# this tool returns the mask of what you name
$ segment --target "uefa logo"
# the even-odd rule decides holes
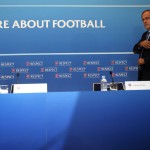
[[[127,65],[127,60],[112,60],[111,63],[111,65]]]
[[[128,73],[126,72],[120,72],[116,73],[112,73],[114,74],[111,76],[116,77],[128,77]]]
[[[26,64],[26,66],[43,66],[43,61],[27,61]]]
[[[72,61],[55,61],[55,66],[71,66],[72,65]]]
[[[125,69],[127,71],[138,71],[138,66],[126,66]]]
[[[11,71],[13,73],[28,73],[29,71],[29,69],[27,68],[12,68]]]
[[[83,65],[99,65],[100,63],[100,62],[96,60],[94,61],[83,61]]]
[[[69,70],[71,72],[85,72],[86,71],[86,67],[70,67]]]
[[[55,73],[55,78],[72,78],[72,73],[57,73],[56,75]]]
[[[100,73],[84,73],[83,76],[85,78],[100,78]]]
[[[15,63],[13,62],[1,62],[0,65],[2,67],[14,67]]]
[[[109,67],[97,67],[97,71],[113,71],[115,69],[111,66],[107,66]]]
[[[14,79],[14,75],[0,75],[0,80],[10,80]]]
[[[40,71],[43,72],[57,72],[57,67],[43,67],[45,68],[41,68]]]
[[[26,74],[26,79],[44,79],[44,75],[42,74]]]

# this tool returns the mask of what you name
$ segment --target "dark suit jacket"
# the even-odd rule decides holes
[[[139,42],[136,44],[135,45],[133,49],[133,51],[135,54],[139,54],[139,58],[142,52],[142,56],[140,57],[144,58],[145,64],[140,66],[139,69],[140,67],[138,77],[139,82],[140,81],[144,81],[148,80],[146,81],[150,80],[150,49],[146,49],[142,47],[139,47],[139,43],[142,41],[146,40],[147,35],[147,32],[148,31],[144,32]],[[150,41],[150,38],[149,39]]]

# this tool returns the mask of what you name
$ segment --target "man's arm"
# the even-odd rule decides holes
[[[142,36],[139,42],[136,44],[135,45],[133,49],[133,52],[136,54],[141,54],[143,50],[146,51],[150,51],[150,41],[145,40],[146,38],[146,33],[147,35],[146,31]],[[148,64],[150,63],[150,56],[147,56],[143,58],[139,58],[138,63],[139,65]]]
[[[144,48],[143,45],[142,47],[144,40],[145,42],[145,33],[144,33],[141,38],[139,42],[138,43],[134,45],[133,50],[134,53],[137,54],[141,54],[141,53]]]

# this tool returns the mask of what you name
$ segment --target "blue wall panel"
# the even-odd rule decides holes
[[[123,82],[129,80],[137,80],[137,69],[138,71],[137,62],[137,55],[130,54],[126,55],[118,54],[109,54],[91,55],[93,54],[88,55],[82,54],[84,55],[65,55],[33,56],[5,56],[0,58],[1,63],[0,64],[1,67],[0,84],[6,84],[10,85],[14,83],[40,83],[45,82],[43,83],[48,83],[48,91],[89,91],[93,90],[93,83],[100,82],[101,76],[105,75],[108,81],[111,82],[110,70],[113,72],[113,77],[115,82]]]
[[[9,28],[0,28],[1,34],[0,40],[1,42],[0,48],[2,53],[44,53],[57,52],[61,53],[68,52],[126,52],[131,52],[134,44],[136,42],[140,39],[140,35],[144,30],[140,18],[140,14],[145,8],[133,8],[127,7],[123,8],[113,7],[114,8],[106,7],[98,7],[73,8],[68,7],[62,7],[39,7],[7,8],[1,8],[1,12],[0,17],[2,21],[7,20],[9,21]],[[80,22],[77,28],[75,20],[85,20],[88,25],[89,20],[91,20],[96,27],[95,20],[97,21],[97,27],[82,28]],[[55,20],[59,21],[62,20],[66,22],[71,20],[69,25],[71,26],[73,20],[75,25],[70,28],[66,25],[63,29],[63,22],[53,27],[54,23],[52,22]],[[48,26],[47,28],[45,22],[43,28],[38,28],[36,26],[32,25],[38,21],[41,26],[43,20],[49,20]],[[21,28],[21,20],[25,20],[30,25]],[[12,28],[15,21],[19,22],[19,26]],[[100,22],[102,19],[102,26],[105,26],[105,28],[100,28],[101,25]]]
[[[2,1],[0,3],[0,34],[1,32],[0,41],[0,84],[7,84],[9,85],[16,82],[16,74],[20,73],[19,82],[24,83],[44,82],[48,83],[49,91],[82,90],[91,90],[91,83],[100,81],[101,75],[105,74],[110,82],[108,74],[110,70],[110,66],[113,67],[114,77],[116,77],[116,81],[137,80],[137,56],[130,56],[132,53],[132,49],[134,45],[140,38],[142,33],[145,31],[142,24],[140,17],[142,11],[149,8],[149,4],[148,0],[143,2],[139,1],[134,2],[132,1],[120,1],[116,0],[102,1],[58,1],[27,1]],[[71,81],[65,78],[57,80],[56,77],[63,74],[71,76]],[[89,75],[89,73],[93,74],[97,73],[98,77],[94,78],[90,78],[85,80],[85,76]],[[85,66],[84,61],[90,62],[90,63],[98,61],[98,64]],[[114,66],[112,63],[113,59],[116,63],[118,60],[121,64],[125,61],[125,65],[119,64]],[[126,74],[127,69],[129,74],[124,77],[117,76],[118,73]],[[65,84],[67,85],[63,90],[59,84]],[[21,26],[22,21],[26,22],[28,26]],[[63,26],[63,22],[68,23],[68,26]],[[60,23],[55,26],[55,20]],[[31,75],[35,77],[34,79],[30,79]],[[37,27],[37,21],[41,27]],[[102,67],[104,72],[99,71]],[[36,80],[35,74],[37,75],[38,80]],[[86,27],[84,27],[84,22],[86,22]],[[102,53],[109,54],[104,56]],[[54,64],[58,62],[58,66]],[[105,68],[109,68],[107,72]],[[82,86],[79,84],[83,83]],[[82,68],[83,70],[79,72]]]

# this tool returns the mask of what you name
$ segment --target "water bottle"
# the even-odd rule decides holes
[[[106,76],[102,76],[101,83],[101,91],[107,91],[107,81],[105,77]]]

